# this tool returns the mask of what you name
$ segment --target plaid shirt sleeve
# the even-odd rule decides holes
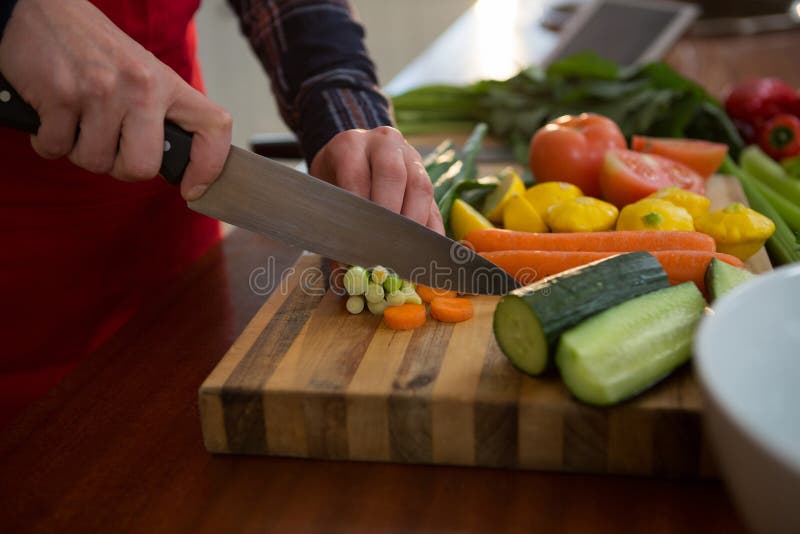
[[[379,89],[376,74],[363,42],[364,30],[353,18],[348,0],[228,0],[239,17],[242,30],[268,74],[283,119],[298,136],[308,163],[333,136],[342,131],[357,128],[369,129],[393,123],[389,102]]]

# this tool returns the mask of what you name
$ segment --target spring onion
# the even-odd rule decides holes
[[[377,315],[382,315],[386,307],[386,301],[382,300],[376,302],[367,302],[367,307],[372,314]]]
[[[383,301],[385,293],[383,288],[381,284],[375,283],[369,283],[365,293],[366,300],[370,303],[375,303]]]
[[[343,284],[346,290],[349,295],[363,295],[366,291],[369,281],[368,273],[363,267],[357,266],[353,266],[348,269],[343,278]]]
[[[386,294],[385,302],[389,306],[397,306],[406,303],[406,295],[400,291],[394,291]]]
[[[349,313],[354,314],[358,314],[362,312],[365,306],[364,298],[359,295],[352,295],[347,299],[346,304],[346,308]]]
[[[376,266],[372,268],[371,277],[371,282],[377,284],[382,285],[389,275],[388,269],[382,266]]]

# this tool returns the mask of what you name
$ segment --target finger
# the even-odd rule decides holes
[[[186,84],[181,82],[176,90],[176,95],[171,106],[167,110],[166,117],[193,134],[193,138],[190,155],[190,161],[184,173],[181,185],[181,193],[186,200],[195,200],[201,196],[207,188],[221,173],[230,148],[232,132],[232,118],[226,111]]]
[[[42,157],[48,159],[55,159],[66,155],[70,153],[74,144],[78,121],[78,114],[73,108],[59,106],[50,108],[43,108],[39,110],[41,124],[36,135],[31,135],[31,143],[34,150]]]
[[[320,178],[336,184],[336,185],[361,197],[369,199],[371,194],[371,173],[367,150],[367,142],[363,131],[352,130],[340,133],[329,142],[320,152],[319,157],[315,157],[312,166],[312,174]]]
[[[381,142],[372,146],[370,156],[371,180],[372,184],[371,199],[378,204],[390,210],[400,213],[403,206],[407,180],[407,174],[403,147],[394,143]]]
[[[121,113],[101,105],[90,104],[85,110],[80,119],[80,126],[76,143],[69,155],[69,160],[76,165],[93,173],[104,174],[111,172],[116,157],[120,132]]]
[[[164,142],[164,110],[156,108],[144,110],[131,110],[122,120],[119,142],[119,149],[111,173],[115,178],[127,181],[138,181],[150,179],[158,175],[162,163]]]
[[[426,224],[430,214],[430,206],[433,199],[433,187],[419,155],[414,149],[409,146],[404,149],[405,155],[407,182],[401,214],[423,225]]]
[[[437,204],[435,201],[431,201],[429,214],[426,226],[432,230],[443,235],[445,234],[442,216]]]

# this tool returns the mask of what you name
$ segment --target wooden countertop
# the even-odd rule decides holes
[[[291,265],[299,251],[237,229],[195,265],[169,293],[157,295],[113,339],[82,363],[76,372],[0,434],[0,530],[54,532],[256,532],[360,532],[393,531],[524,532],[740,532],[744,530],[721,483],[464,468],[311,461],[261,457],[212,456],[202,447],[196,390],[266,298],[249,289],[249,275],[273,256],[277,270]],[[669,61],[716,92],[732,80],[749,75],[774,74],[800,86],[800,74],[791,58],[800,44],[800,33],[792,32],[748,38],[682,41],[670,55]]]

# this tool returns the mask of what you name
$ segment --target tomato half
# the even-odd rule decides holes
[[[631,144],[632,150],[660,155],[684,164],[705,178],[709,178],[719,168],[728,152],[728,145],[701,140],[687,139],[659,138],[640,136],[633,136]]]
[[[705,191],[704,179],[690,168],[676,161],[654,154],[646,154],[624,149],[612,149],[606,153],[600,177],[600,184],[604,198],[620,208],[626,205],[637,201],[665,187],[675,186],[703,195]]]
[[[531,140],[530,151],[530,162],[531,170],[537,182],[559,181],[575,184],[588,196],[598,196],[600,192],[599,177],[605,152],[612,148],[626,148],[625,140],[618,126],[612,120],[597,114],[585,113],[577,116],[562,116],[539,129]]]

